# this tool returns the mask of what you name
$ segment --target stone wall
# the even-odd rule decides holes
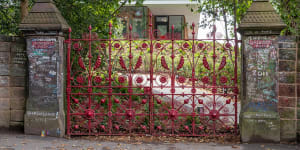
[[[26,90],[27,84],[27,75],[26,77],[27,71],[27,58],[26,51],[25,40],[19,37],[14,37],[4,36],[0,35],[0,129],[16,128],[23,128],[24,124],[24,118],[25,104],[27,92]]]
[[[278,60],[279,64],[278,72],[279,80],[279,89],[278,93],[279,97],[278,98],[279,100],[278,109],[280,117],[280,135],[281,141],[294,141],[296,137],[297,125],[297,116],[300,117],[297,113],[297,56],[297,48],[296,37],[291,36],[287,37],[282,36],[278,38],[279,56]]]
[[[297,88],[296,92],[297,96],[297,113],[296,111],[297,115],[297,138],[299,142],[300,140],[300,37],[298,37],[297,42],[298,43],[297,46],[297,80],[296,78],[297,82],[297,85],[296,90]]]

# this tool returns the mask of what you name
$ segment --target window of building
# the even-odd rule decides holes
[[[183,39],[184,37],[184,24],[185,26],[184,20],[184,16],[155,16],[155,28],[156,32],[155,33],[155,37],[159,39],[171,39],[172,33],[172,25],[174,25],[174,38],[177,39]]]
[[[125,6],[127,7],[122,7],[120,10],[120,14],[118,17],[118,24],[120,25],[116,34],[118,35],[116,36],[120,38],[124,38],[128,37],[129,31],[129,26],[131,23],[132,27],[132,34],[133,38],[147,38],[147,31],[146,31],[148,24],[148,8],[146,7],[137,7]]]

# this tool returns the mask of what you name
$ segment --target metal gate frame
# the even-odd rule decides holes
[[[132,36],[132,26],[129,27],[129,36],[125,39],[112,39],[112,24],[109,23],[109,39],[98,39],[97,35],[91,32],[92,28],[90,25],[88,34],[83,34],[82,39],[71,39],[71,28],[69,32],[69,37],[66,41],[68,50],[67,55],[67,135],[135,135],[196,136],[223,135],[237,133],[237,97],[239,92],[237,82],[237,73],[238,43],[236,29],[234,39],[216,39],[214,26],[212,39],[195,39],[195,24],[192,25],[192,39],[178,40],[174,38],[174,26],[172,26],[172,38],[168,40],[160,40],[153,37],[152,23],[150,23],[148,32],[149,40],[135,40]],[[234,62],[227,64],[230,52],[234,53]],[[190,63],[190,72],[183,71],[184,63]],[[229,77],[230,73],[226,72],[225,67],[233,67],[234,73]],[[199,71],[196,65],[203,66],[206,70]],[[222,45],[217,41],[225,41]],[[188,77],[179,74],[189,74]],[[208,50],[213,53],[208,54]]]

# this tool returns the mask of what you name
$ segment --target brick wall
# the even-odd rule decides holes
[[[24,39],[17,37],[12,37],[4,36],[0,35],[0,129],[5,129],[10,128],[19,127],[23,128],[24,120],[24,114],[26,97],[27,73],[26,69],[27,67],[27,59],[25,41]]]

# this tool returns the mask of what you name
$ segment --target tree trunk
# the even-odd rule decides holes
[[[28,12],[28,8],[29,0],[21,0],[20,8],[21,14],[21,21],[27,16]]]

